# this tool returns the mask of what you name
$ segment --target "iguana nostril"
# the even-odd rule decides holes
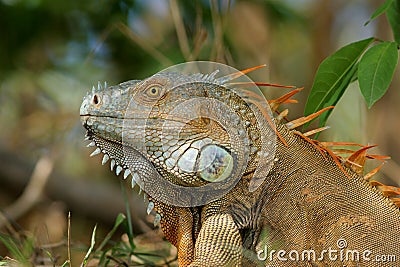
[[[96,94],[94,94],[92,99],[92,103],[95,105],[98,105],[100,102],[100,97]]]

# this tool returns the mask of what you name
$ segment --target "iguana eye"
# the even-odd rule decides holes
[[[159,86],[152,85],[154,86],[151,86],[145,90],[145,93],[148,97],[155,98],[159,97],[161,93],[161,87]]]
[[[140,86],[138,91],[135,94],[135,100],[139,103],[146,106],[152,106],[156,104],[156,103],[164,98],[165,98],[166,94],[164,87],[160,84],[152,82],[145,82]]]

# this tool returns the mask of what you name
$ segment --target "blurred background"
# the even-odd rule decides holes
[[[88,0],[84,1],[20,0],[0,0],[0,208],[2,212],[0,223],[0,234],[17,237],[30,236],[35,249],[40,248],[33,261],[39,261],[40,249],[46,246],[53,256],[52,263],[60,265],[66,260],[67,212],[71,212],[70,227],[74,267],[81,262],[88,246],[94,225],[98,225],[97,235],[100,239],[112,228],[117,214],[125,210],[119,179],[109,170],[109,165],[100,166],[101,157],[88,158],[92,150],[85,148],[84,131],[79,119],[79,109],[83,96],[99,81],[113,84],[132,79],[142,79],[171,65],[191,60],[210,60],[229,64],[239,70],[263,64],[268,66],[249,75],[253,80],[302,87],[306,89],[297,97],[299,104],[290,104],[290,119],[302,116],[305,103],[316,69],[323,59],[345,44],[373,36],[386,40],[393,40],[386,18],[382,16],[367,26],[363,26],[375,9],[385,1],[369,0],[335,1],[313,0],[253,0],[249,1],[207,0],[186,1],[180,0]],[[356,84],[350,87],[332,114],[328,124],[332,127],[320,139],[380,145],[372,152],[392,156],[375,179],[394,185],[400,185],[400,124],[398,119],[400,98],[400,77],[398,68],[389,92],[368,111]],[[162,240],[162,234],[152,228],[152,216],[147,216],[142,198],[134,194],[129,194],[136,243],[174,259],[174,249]],[[289,89],[263,88],[267,99],[277,98]],[[13,256],[9,249],[0,242],[0,256]],[[120,240],[124,230],[118,230],[113,237]]]

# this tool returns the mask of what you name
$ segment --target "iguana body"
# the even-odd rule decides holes
[[[212,83],[213,76],[186,75],[164,72],[141,81],[132,81],[102,89],[94,90],[84,98],[80,113],[88,137],[97,148],[94,154],[104,153],[103,163],[111,158],[112,170],[116,164],[117,175],[123,171],[125,178],[132,177],[132,182],[138,182],[144,191],[149,193],[149,211],[154,207],[166,238],[178,248],[178,258],[180,266],[360,266],[395,266],[395,262],[379,263],[374,261],[376,255],[394,255],[400,262],[400,211],[392,201],[367,182],[350,167],[338,162],[338,158],[314,142],[276,120],[272,119],[276,126],[259,129],[255,124],[256,115],[242,97],[227,89],[222,81]],[[167,196],[194,204],[198,200],[188,195],[171,192],[166,182],[188,188],[220,183],[224,189],[226,177],[220,175],[220,170],[230,173],[240,167],[240,156],[232,157],[227,154],[240,155],[237,145],[229,142],[228,126],[237,122],[228,122],[224,127],[207,118],[203,110],[196,111],[198,118],[186,120],[171,114],[183,102],[202,97],[219,101],[233,110],[243,123],[249,137],[248,148],[243,150],[249,157],[239,181],[226,194],[201,205],[175,205],[162,198]],[[249,185],[258,162],[272,160],[272,166],[264,181],[255,191],[249,190]],[[260,136],[270,136],[278,134],[275,153],[272,158],[259,153],[263,144]],[[199,167],[207,158],[209,151],[219,155],[220,165],[212,166],[212,170],[202,171]],[[360,251],[360,260],[341,258],[340,249]],[[304,250],[315,250],[316,258],[301,257]],[[263,258],[267,252],[265,262],[256,259],[257,252]],[[339,250],[329,255],[322,250]],[[178,131],[171,126],[170,121],[177,123]],[[361,254],[368,250],[367,259]],[[196,164],[188,163],[188,159],[194,160]],[[336,261],[328,257],[337,255]]]

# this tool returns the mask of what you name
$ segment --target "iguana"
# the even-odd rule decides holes
[[[155,225],[159,224],[167,240],[177,247],[179,266],[400,266],[400,232],[399,189],[369,180],[378,168],[364,176],[362,175],[365,158],[384,159],[379,156],[365,153],[369,146],[361,147],[346,158],[338,156],[329,147],[334,143],[320,142],[307,137],[321,129],[305,133],[298,132],[295,128],[314,118],[330,106],[317,114],[286,122],[287,109],[278,113],[279,104],[294,102],[291,97],[302,89],[296,89],[275,100],[266,101],[247,89],[249,82],[233,82],[252,69],[218,77],[218,71],[192,74],[170,71],[161,72],[143,80],[133,80],[113,86],[100,85],[85,96],[80,109],[80,117],[87,132],[86,139],[96,148],[92,155],[103,154],[102,165],[111,159],[111,168],[131,182],[133,188],[137,183],[149,199],[148,213],[155,209]],[[263,110],[268,105],[277,116]],[[269,85],[258,82],[254,85]]]

